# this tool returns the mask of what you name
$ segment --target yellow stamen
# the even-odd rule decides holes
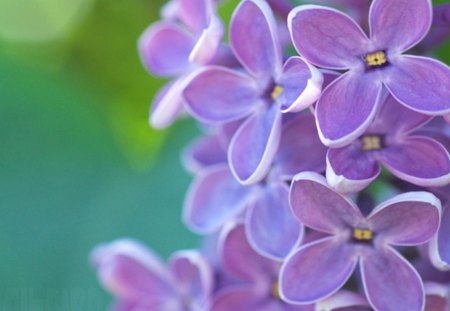
[[[369,241],[372,240],[373,236],[373,232],[371,230],[367,229],[363,229],[355,228],[353,231],[353,238],[357,240],[365,241]]]
[[[272,298],[273,297],[277,299],[281,299],[279,288],[279,284],[278,282],[274,282],[272,285],[272,291],[271,289],[272,294]]]
[[[365,56],[365,60],[366,64],[370,67],[375,66],[379,66],[383,65],[387,63],[385,52],[381,51],[379,51],[374,53],[368,54]]]
[[[273,100],[275,100],[283,93],[284,89],[282,86],[278,85],[276,85],[273,90],[271,94],[272,101]]]
[[[365,137],[364,135],[361,139],[362,146],[361,147],[363,151],[367,151],[376,150],[382,149],[382,141],[380,136],[374,135],[366,135]]]

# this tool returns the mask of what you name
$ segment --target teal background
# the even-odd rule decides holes
[[[180,220],[182,202],[191,178],[182,168],[179,159],[182,148],[199,133],[194,123],[186,119],[178,121],[172,128],[161,131],[152,130],[147,123],[149,105],[156,91],[164,83],[147,74],[140,64],[136,50],[136,40],[148,25],[157,19],[162,0],[0,0],[0,311],[86,311],[105,310],[111,299],[97,284],[93,270],[89,267],[88,254],[95,245],[121,237],[136,238],[151,246],[165,258],[176,249],[195,247],[198,239],[184,228]],[[228,20],[236,0],[228,3],[220,12]],[[450,51],[447,45],[439,50],[440,57],[448,62]]]

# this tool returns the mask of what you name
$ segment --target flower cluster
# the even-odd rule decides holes
[[[434,47],[450,35],[450,5],[432,6],[431,0],[336,0],[296,1],[280,0],[242,0],[234,10],[228,32],[217,12],[220,0],[171,0],[162,10],[162,21],[150,26],[139,39],[139,50],[144,65],[152,74],[172,79],[155,97],[150,116],[150,125],[160,128],[170,125],[178,116],[189,114],[201,124],[205,134],[184,150],[183,159],[186,169],[194,175],[183,209],[183,220],[189,229],[205,237],[200,249],[176,252],[166,265],[149,249],[135,241],[121,240],[99,246],[91,256],[100,281],[117,299],[115,311],[309,311],[368,310],[391,311],[450,311],[450,241],[450,67],[432,57]]]

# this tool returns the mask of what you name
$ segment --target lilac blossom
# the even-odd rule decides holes
[[[213,274],[209,265],[198,251],[180,251],[173,254],[167,268],[163,263],[153,252],[137,242],[130,240],[118,240],[111,243],[99,246],[92,252],[92,260],[97,270],[99,280],[106,289],[117,298],[117,303],[111,310],[118,311],[141,311],[145,310],[160,311],[209,311],[209,301],[213,288]]]
[[[364,134],[347,146],[329,150],[327,156],[327,179],[329,184],[341,192],[351,192],[361,190],[380,175],[380,164],[384,165],[392,174],[399,178],[420,186],[441,186],[450,183],[450,157],[446,149],[437,141],[427,136],[410,134],[411,132],[427,123],[431,118],[408,109],[396,101],[393,97],[389,96],[382,105],[374,121],[368,128]]]
[[[430,244],[429,253],[430,259],[433,264],[438,268],[442,270],[450,270],[450,186],[433,189],[436,194],[441,200],[443,206],[443,210],[440,229]],[[450,284],[450,277],[448,281]]]
[[[223,268],[229,274],[236,279],[236,284],[223,289],[219,291],[213,300],[211,311],[248,311],[252,310],[271,311],[315,311],[314,305],[301,306],[289,305],[281,300],[279,294],[279,286],[277,281],[280,263],[261,256],[253,250],[246,238],[244,224],[234,222],[226,226],[222,233],[221,245],[219,247]]]
[[[422,280],[412,265],[395,250],[393,246],[412,246],[425,243],[435,235],[439,227],[441,211],[440,201],[431,193],[423,192],[411,192],[401,194],[377,206],[368,217],[364,217],[357,206],[347,198],[335,192],[327,185],[324,177],[315,173],[305,172],[297,175],[291,185],[290,198],[291,207],[298,220],[311,229],[328,234],[328,236],[317,241],[303,245],[291,253],[284,263],[280,273],[281,296],[287,301],[299,303],[310,303],[318,301],[331,295],[343,286],[359,263],[363,286],[367,298],[374,309],[386,311],[421,311],[424,306],[424,290]]]
[[[316,310],[323,311],[370,311],[371,309],[366,299],[361,295],[357,293],[351,291],[345,290],[341,290],[326,299],[318,302],[316,305]]]
[[[140,56],[145,67],[152,73],[158,76],[176,78],[163,87],[155,98],[151,111],[150,122],[153,127],[161,128],[171,124],[183,106],[182,91],[189,80],[187,76],[201,65],[209,64],[223,57],[221,50],[221,46],[224,29],[223,24],[216,14],[215,9],[215,2],[211,0],[175,0],[169,3],[162,12],[166,19],[151,25],[142,35],[138,44]]]
[[[302,228],[293,217],[289,208],[288,199],[288,187],[287,183],[297,172],[306,170],[319,172],[324,169],[326,148],[320,143],[314,121],[314,117],[309,114],[301,114],[286,122],[283,126],[281,144],[270,171],[263,182],[250,186],[244,186],[237,182],[226,163],[211,166],[201,171],[192,184],[188,192],[184,207],[183,220],[191,230],[203,234],[211,233],[217,230],[227,221],[245,214],[247,234],[252,246],[262,254],[275,259],[281,259],[285,257],[301,237]]]
[[[426,295],[426,300],[425,311],[450,311],[450,291],[449,284],[442,284],[431,282],[424,283]]]
[[[364,133],[375,116],[387,90],[401,103],[412,110],[431,115],[443,115],[450,112],[450,68],[442,62],[426,57],[401,54],[420,42],[428,32],[432,22],[432,9],[430,0],[373,0],[369,15],[370,37],[368,37],[356,22],[346,15],[334,9],[312,5],[299,6],[290,13],[288,24],[293,42],[297,50],[306,60],[320,67],[347,71],[323,91],[316,105],[316,117],[321,139],[324,144],[335,147],[344,146]]]
[[[247,118],[234,135],[228,150],[228,158],[233,175],[243,184],[248,185],[258,182],[266,176],[280,143],[282,113],[295,112],[302,110],[314,103],[321,92],[322,74],[300,57],[291,57],[282,65],[283,59],[274,17],[267,3],[261,0],[243,0],[233,14],[230,26],[230,44],[235,55],[247,72],[244,72],[218,66],[205,67],[196,73],[183,93],[188,103],[187,107],[196,118],[207,123],[221,124],[239,119]]]

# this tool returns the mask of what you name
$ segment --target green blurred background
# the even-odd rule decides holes
[[[150,245],[165,258],[176,249],[195,247],[197,238],[184,228],[180,220],[181,207],[190,178],[181,167],[179,157],[181,150],[199,132],[192,121],[180,120],[172,128],[162,131],[151,130],[147,122],[150,101],[163,82],[148,75],[140,64],[136,49],[137,38],[148,25],[157,19],[163,0],[0,0],[0,281],[0,311],[86,311],[105,310],[111,299],[97,284],[94,273],[88,265],[88,254],[96,244],[120,237],[136,238]],[[222,15],[229,16],[236,0],[220,11]],[[449,58],[449,48],[442,48],[439,55]]]

